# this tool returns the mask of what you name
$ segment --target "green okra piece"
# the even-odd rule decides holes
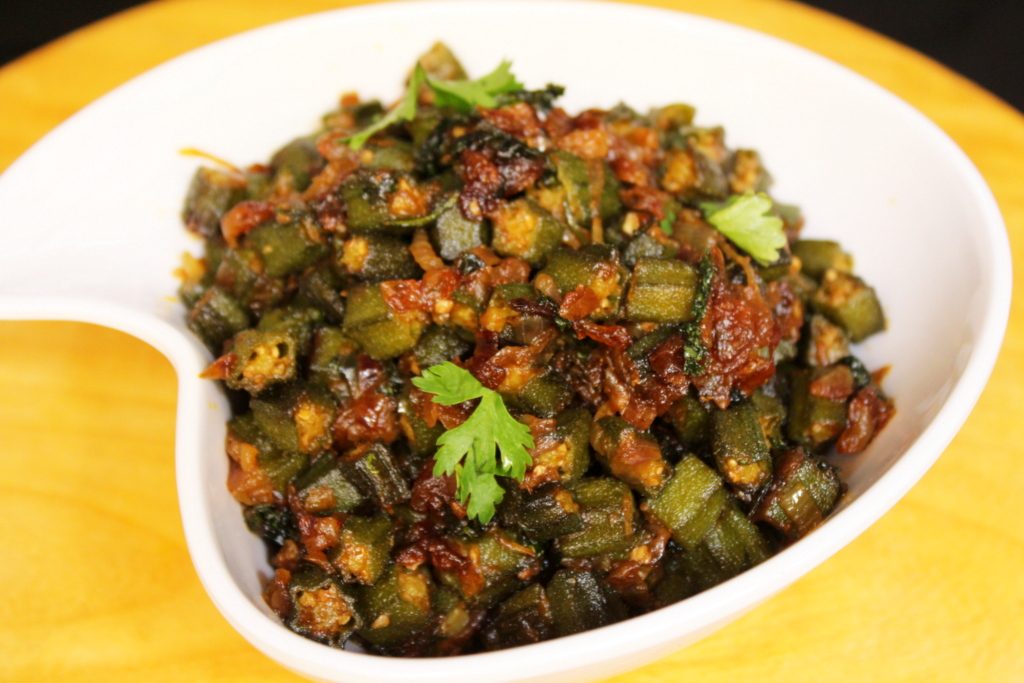
[[[709,413],[699,399],[687,394],[671,406],[667,414],[668,419],[677,437],[684,447],[693,451],[702,450],[704,445],[708,443],[710,436],[710,429],[711,419]]]
[[[637,429],[619,416],[609,416],[596,421],[591,433],[591,444],[600,461],[609,469],[613,476],[641,492],[652,493],[662,486],[670,473],[671,468],[664,459],[658,442],[649,434]]]
[[[536,266],[541,265],[547,255],[560,244],[564,228],[553,216],[531,199],[521,198],[502,205],[492,217],[493,230],[492,247],[499,255],[519,257]]]
[[[386,510],[409,499],[410,489],[399,463],[390,449],[383,444],[374,443],[362,455],[353,461],[346,461],[344,469],[364,494],[375,501],[380,507]]]
[[[491,238],[490,233],[490,227],[485,220],[470,220],[464,216],[456,202],[448,202],[445,207],[440,213],[430,232],[433,243],[439,256],[446,261],[453,261],[465,252],[476,247],[488,244]]]
[[[817,375],[826,369],[816,370],[796,369],[790,375],[790,393],[787,430],[787,435],[791,440],[812,450],[819,449],[838,436],[846,426],[847,408],[846,400],[834,400],[810,394],[810,384]]]
[[[187,327],[198,336],[211,351],[219,354],[226,341],[249,326],[250,320],[248,312],[235,299],[215,285],[206,290],[188,312]]]
[[[296,192],[302,192],[309,186],[313,177],[321,171],[326,162],[317,150],[315,136],[297,138],[280,149],[272,156],[270,165],[274,172],[273,185],[277,187],[287,187]]]
[[[690,265],[680,260],[641,258],[636,262],[626,299],[626,315],[630,320],[641,322],[680,323],[693,319],[693,304],[697,293],[698,279],[697,271]]]
[[[359,589],[357,605],[364,619],[357,632],[374,650],[381,652],[400,652],[402,646],[417,636],[427,633],[433,624],[432,602],[437,591],[428,571],[423,566],[413,571],[398,564],[391,564],[377,583]]]
[[[648,506],[652,514],[671,531],[674,540],[688,550],[697,546],[716,522],[730,501],[719,475],[694,455],[686,455],[677,464],[671,478],[657,494],[648,500]]]
[[[772,473],[772,463],[770,445],[764,433],[757,409],[750,401],[732,404],[727,410],[717,410],[712,413],[712,448],[717,469],[743,500],[752,500],[761,489],[770,480]]]
[[[391,311],[384,299],[379,285],[368,284],[352,288],[349,293],[343,326],[344,333],[359,344],[367,354],[378,360],[395,357],[414,348],[425,326],[422,317],[417,313],[397,314]]]
[[[223,215],[236,204],[246,198],[246,188],[244,180],[234,173],[206,167],[200,167],[193,176],[187,193],[182,212],[182,220],[190,231],[208,238],[220,233],[220,221]]]
[[[313,462],[308,469],[297,476],[294,482],[298,497],[306,509],[321,514],[347,513],[356,509],[367,499],[357,485],[350,471],[342,468],[335,457],[326,453]]]
[[[503,525],[508,528],[514,528],[526,538],[534,542],[546,542],[560,536],[582,530],[583,524],[580,507],[571,491],[560,485],[555,484],[543,487],[531,492],[516,488],[509,491],[500,511],[500,518]]]
[[[353,235],[342,243],[340,250],[336,250],[335,259],[335,269],[359,280],[374,282],[391,279],[411,279],[420,277],[423,273],[413,259],[407,241],[391,235],[370,233],[362,235]]]
[[[841,327],[853,342],[859,342],[876,333],[884,330],[886,325],[883,310],[874,289],[858,277],[830,268],[822,276],[821,285],[813,296],[811,301],[813,308]]]
[[[593,478],[580,480],[572,486],[571,490],[580,509],[583,525],[580,530],[557,538],[555,544],[557,551],[565,558],[587,558],[629,550],[635,537],[635,503],[629,488],[622,482],[608,478]]]
[[[267,331],[254,329],[246,329],[235,335],[231,352],[233,357],[224,381],[229,388],[243,390],[255,396],[261,393],[269,387],[289,381],[296,377],[297,369],[297,351],[295,338],[286,331],[278,330]]]
[[[781,456],[778,463],[775,479],[752,513],[753,520],[768,523],[793,541],[800,538],[817,526],[832,512],[842,493],[843,487],[837,468],[818,458],[809,455],[801,449],[792,449]]]
[[[371,517],[350,516],[346,518],[340,534],[340,545],[332,552],[331,562],[340,572],[346,582],[371,585],[380,579],[390,562],[390,554],[395,542],[392,521],[384,514]]]
[[[555,635],[565,636],[610,624],[625,618],[626,610],[620,599],[592,572],[563,569],[555,573],[547,585],[546,590],[552,616]]]
[[[800,239],[795,241],[792,245],[792,252],[801,262],[801,272],[820,280],[827,270],[832,269],[842,272],[851,273],[853,266],[853,260],[849,253],[844,252],[837,242],[829,240]]]
[[[323,233],[311,216],[299,216],[286,223],[273,221],[261,224],[252,230],[247,236],[247,243],[252,246],[262,259],[266,274],[272,277],[281,277],[300,272],[328,253],[328,247]]]

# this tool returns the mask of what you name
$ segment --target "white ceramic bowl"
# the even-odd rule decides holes
[[[311,16],[240,35],[185,55],[139,77],[75,115],[22,157],[1,178],[0,318],[86,320],[134,333],[167,355],[179,373],[176,451],[180,507],[190,551],[202,583],[226,619],[257,648],[290,669],[318,679],[359,683],[588,680],[632,668],[695,640],[783,588],[849,542],[892,506],[934,462],[967,416],[992,369],[1008,313],[1011,272],[1006,232],[991,194],[964,154],[931,122],[889,93],[825,59],[775,39],[714,21],[676,13],[608,4],[475,1],[383,5]],[[177,213],[196,159],[179,157],[180,148],[197,147],[243,163],[261,160],[290,137],[312,129],[340,92],[352,89],[390,99],[397,96],[405,69],[436,39],[444,39],[477,74],[509,56],[522,80],[537,87],[551,81],[567,85],[567,108],[628,102],[640,107],[679,100],[697,104],[699,122],[725,124],[730,144],[759,148],[776,178],[775,196],[802,205],[808,219],[807,234],[836,237],[858,257],[857,271],[878,288],[891,326],[859,349],[869,366],[894,365],[886,386],[898,402],[898,415],[865,454],[843,461],[849,492],[837,514],[809,537],[731,581],[663,610],[591,632],[513,650],[452,658],[408,661],[329,649],[283,629],[260,598],[260,576],[268,573],[262,543],[246,531],[238,506],[225,491],[224,425],[228,405],[213,384],[197,379],[208,355],[186,332],[171,273],[182,251],[198,247],[182,230]]]

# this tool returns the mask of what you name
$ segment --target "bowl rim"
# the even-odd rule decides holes
[[[686,22],[708,30],[738,35],[773,49],[787,50],[868,90],[913,122],[952,165],[982,217],[978,243],[982,262],[990,266],[983,274],[989,294],[976,340],[959,379],[923,431],[871,486],[823,525],[829,533],[815,533],[734,578],[673,605],[608,626],[565,637],[511,649],[441,658],[401,659],[330,648],[293,633],[258,608],[234,580],[215,536],[209,499],[203,490],[199,441],[201,410],[202,381],[197,377],[205,362],[192,343],[170,324],[119,305],[66,297],[0,297],[0,319],[84,321],[121,329],[152,344],[172,362],[179,380],[175,435],[176,482],[181,516],[190,557],[207,594],[227,621],[256,648],[288,667],[305,675],[388,681],[513,680],[570,672],[581,665],[666,647],[665,628],[684,621],[689,632],[702,632],[779,591],[849,543],[886,512],[923,476],[956,434],[977,401],[994,366],[1004,336],[1010,309],[1012,270],[1008,236],[998,205],[977,169],[959,147],[934,122],[889,91],[844,66],[800,46],[766,34],[720,20],[668,9],[583,0],[530,0],[529,7],[589,7],[605,13],[644,14],[660,21]],[[412,3],[386,3],[327,10],[263,26],[196,48],[139,75],[99,99],[119,96],[173,64],[201,59],[231,43],[265,33],[295,29],[337,13],[384,19],[397,12],[426,12],[433,8],[466,8],[465,0],[422,0]],[[498,11],[523,11],[523,0],[489,0],[472,4]],[[615,638],[616,647],[603,654],[591,648],[596,633]],[[90,104],[56,128],[72,127],[94,106]],[[35,153],[39,142],[21,157]]]

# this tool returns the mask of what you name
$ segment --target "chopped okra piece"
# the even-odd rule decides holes
[[[462,213],[457,203],[453,202],[441,211],[434,225],[431,229],[431,237],[439,256],[446,261],[453,261],[462,254],[475,247],[487,244],[490,240],[490,229],[486,221],[479,221],[467,219]]]
[[[356,356],[358,352],[358,345],[344,334],[341,328],[327,326],[318,328],[314,334],[309,361],[310,380],[314,383],[327,388],[338,401],[346,401],[352,398],[352,385],[355,380]]]
[[[790,439],[812,450],[817,450],[836,437],[842,432],[846,425],[847,411],[846,401],[817,396],[811,393],[811,381],[826,369],[814,371],[806,370],[795,370],[790,377],[790,393],[787,434]]]
[[[770,554],[769,545],[755,525],[734,506],[728,506],[699,545],[686,551],[682,558],[687,571],[701,590],[716,585],[733,577],[766,559]]]
[[[571,490],[580,509],[583,525],[581,530],[556,538],[555,547],[562,556],[568,558],[586,558],[625,551],[631,547],[635,534],[635,502],[629,488],[621,482],[607,478],[582,479],[572,486]]]
[[[673,542],[666,550],[663,562],[663,575],[654,588],[655,606],[662,607],[673,604],[693,595],[698,590],[694,578],[690,575],[684,552]]]
[[[323,643],[340,647],[361,624],[360,616],[356,609],[355,598],[318,566],[311,564],[305,564],[291,576],[289,587],[292,606],[292,611],[288,621],[290,628],[300,634]]]
[[[264,314],[257,326],[258,330],[266,332],[281,332],[289,336],[294,342],[298,355],[306,355],[311,343],[315,327],[323,320],[323,313],[318,309],[310,307],[295,306],[277,308]]]
[[[676,466],[671,479],[648,503],[651,513],[672,532],[673,539],[685,548],[690,549],[698,545],[716,522],[730,501],[719,475],[694,455],[686,455]]]
[[[651,493],[657,490],[669,476],[671,468],[664,459],[659,444],[652,436],[637,429],[619,416],[608,416],[597,421],[591,432],[591,444],[602,463],[606,465],[613,476],[629,484],[641,492]]]
[[[730,161],[730,168],[728,176],[730,191],[734,194],[742,194],[750,192],[765,192],[771,184],[771,177],[764,167],[759,154],[753,150],[740,149],[735,152]]]
[[[548,584],[546,591],[553,619],[555,633],[559,636],[570,635],[613,623],[626,617],[626,610],[620,599],[592,572],[563,569],[556,572]]]
[[[493,236],[492,247],[499,255],[520,257],[535,266],[541,264],[549,252],[558,246],[562,239],[563,227],[555,218],[533,201],[528,199],[517,199],[502,206],[493,217]]]
[[[852,272],[853,260],[849,253],[844,252],[838,242],[827,240],[800,239],[792,243],[792,254],[801,261],[801,272],[820,280],[827,270],[832,269],[847,273]]]
[[[444,540],[447,549],[461,560],[443,568],[435,566],[436,575],[441,583],[455,590],[472,606],[489,607],[522,586],[524,580],[535,575],[540,569],[536,551],[532,548],[521,543],[507,532],[493,528],[479,536],[466,539],[451,537]]]
[[[459,358],[465,354],[472,348],[472,344],[464,340],[453,330],[448,327],[435,325],[428,328],[420,338],[414,350],[415,358],[421,369],[426,368]]]
[[[271,167],[274,172],[273,184],[277,187],[286,187],[291,190],[301,192],[308,187],[312,179],[323,167],[325,162],[318,151],[313,137],[303,137],[294,140],[276,152],[271,159]]]
[[[885,320],[881,305],[874,290],[857,277],[834,269],[828,269],[822,277],[821,285],[812,298],[812,306],[842,328],[853,342],[858,342],[885,329]]]
[[[284,506],[271,504],[247,506],[244,511],[244,518],[248,529],[259,536],[272,546],[281,546],[287,538],[295,540],[299,538],[297,526],[293,514],[289,508]]]
[[[805,355],[805,362],[812,367],[824,367],[833,364],[850,355],[849,339],[841,327],[832,323],[822,315],[814,314],[808,323],[807,344]]]
[[[415,151],[412,145],[403,141],[391,139],[374,143],[363,148],[361,156],[365,168],[405,172],[410,173],[415,169]]]
[[[249,314],[235,299],[218,287],[214,286],[206,290],[190,310],[187,323],[189,328],[215,353],[219,353],[226,341],[249,326]]]
[[[432,594],[437,590],[425,568],[410,570],[399,564],[392,564],[377,582],[361,589],[358,604],[364,620],[357,633],[370,644],[383,651],[399,648],[427,630],[432,625]]]
[[[589,175],[586,162],[576,155],[563,151],[555,151],[551,158],[556,171],[557,178],[564,192],[564,207],[565,217],[570,225],[589,228],[592,201],[591,196]]]
[[[220,233],[220,220],[229,209],[246,197],[246,183],[244,178],[237,173],[205,167],[200,167],[196,172],[189,187],[182,214],[183,221],[189,230],[206,238]]]
[[[546,486],[533,492],[517,489],[510,491],[503,503],[500,512],[500,519],[506,527],[516,529],[531,541],[538,542],[548,541],[560,536],[578,531],[583,527],[583,520],[580,512],[580,508],[571,491],[557,484]]]
[[[342,286],[341,278],[333,272],[329,265],[323,264],[318,267],[300,282],[299,289],[299,301],[320,310],[332,323],[340,324],[344,318],[345,302],[340,293]]]
[[[337,255],[336,266],[339,271],[358,279],[372,282],[391,279],[406,279],[418,277],[422,272],[410,253],[408,243],[399,238],[387,235],[372,234],[354,235],[343,242]]]
[[[701,402],[695,397],[688,395],[675,402],[669,409],[667,417],[676,435],[684,447],[693,450],[699,450],[708,442],[710,431],[710,415]]]
[[[539,373],[526,381],[522,386],[514,389],[506,389],[502,386],[501,395],[512,406],[528,413],[542,417],[553,417],[566,408],[572,400],[572,391],[561,378],[557,377],[555,373],[549,371]]]
[[[263,261],[255,249],[249,247],[227,250],[218,266],[214,278],[215,284],[253,312],[258,314],[279,303],[285,295],[285,284],[281,278],[272,277],[265,272]]]
[[[234,461],[228,480],[228,489],[244,504],[269,503],[280,499],[292,478],[308,465],[308,457],[304,454],[281,450],[260,430],[252,413],[247,413],[232,419],[228,424],[227,449],[229,457]]]
[[[791,539],[798,539],[820,524],[835,506],[842,492],[843,488],[837,469],[824,461],[808,455],[801,449],[794,449],[784,454],[778,462],[775,479],[752,513],[754,520],[768,523]]]
[[[414,348],[424,327],[423,316],[418,312],[396,313],[392,311],[384,299],[379,285],[364,285],[350,289],[343,327],[344,332],[359,344],[367,354],[376,359],[392,358]]]
[[[234,338],[232,350],[226,356],[228,360],[225,382],[229,388],[244,390],[253,395],[259,394],[270,386],[292,380],[296,375],[296,343],[292,336],[284,331],[265,331],[249,329],[238,333]]]
[[[772,464],[770,445],[763,430],[758,411],[750,401],[732,404],[727,410],[715,410],[712,415],[712,448],[717,468],[727,482],[731,485],[742,500],[751,501],[772,476]]]
[[[441,42],[435,42],[430,49],[419,57],[418,63],[431,78],[441,80],[459,80],[467,78],[467,74],[461,63],[447,45]]]
[[[637,260],[626,299],[626,314],[630,320],[641,322],[679,323],[689,321],[693,316],[693,305],[698,285],[697,271],[691,266],[681,260],[642,258]]]
[[[351,516],[347,517],[341,530],[340,543],[331,559],[332,563],[341,573],[346,582],[352,582],[364,585],[372,585],[383,575],[390,560],[390,553],[394,543],[393,524],[385,514],[372,517],[363,517]]]
[[[661,259],[674,259],[678,253],[678,246],[671,243],[666,243],[646,233],[642,233],[630,241],[623,251],[623,263],[630,268],[634,267],[639,260],[644,258]]]
[[[327,449],[331,444],[331,427],[335,413],[335,403],[325,391],[312,388],[291,387],[271,397],[251,399],[250,406],[257,424],[265,435],[279,448],[286,451],[313,454]]]
[[[495,288],[484,314],[480,316],[480,324],[483,329],[498,334],[501,342],[528,345],[553,326],[551,319],[543,315],[517,310],[515,301],[537,302],[539,294],[531,285],[523,283],[500,284]]]
[[[554,621],[551,606],[544,588],[541,584],[532,584],[526,588],[512,595],[500,604],[493,618],[483,631],[483,639],[487,650],[495,650],[538,642],[553,637]]]
[[[431,212],[430,196],[423,188],[419,187],[410,175],[391,171],[378,170],[358,173],[343,182],[339,190],[346,207],[346,224],[350,230],[357,233],[372,232],[396,234],[404,234],[433,221],[435,217]]]
[[[567,484],[577,481],[584,475],[590,464],[590,440],[591,418],[589,412],[582,408],[572,408],[558,415],[553,443],[533,454],[533,462],[527,474],[526,482],[558,481]]]
[[[446,431],[443,424],[438,421],[432,426],[428,425],[410,399],[408,394],[402,396],[399,402],[400,425],[413,455],[419,457],[425,457],[433,455],[437,448],[436,443],[438,438]],[[430,367],[430,365],[425,365],[421,367]]]
[[[751,396],[750,401],[756,414],[762,430],[773,452],[784,447],[785,443],[785,437],[783,433],[783,427],[786,417],[786,407],[782,400],[776,395],[770,394],[763,389],[759,389]]]
[[[311,265],[327,253],[328,249],[325,238],[320,228],[310,216],[300,216],[287,223],[268,222],[254,228],[247,237],[248,243],[253,246],[262,259],[267,274],[272,277],[280,277],[299,272]]]
[[[398,504],[407,501],[411,492],[401,468],[394,455],[389,448],[379,443],[373,445],[354,461],[345,463],[347,471],[360,489],[383,509],[387,510]]]
[[[354,482],[354,476],[340,467],[335,457],[328,453],[315,460],[310,467],[298,477],[295,483],[298,497],[305,509],[316,514],[327,514],[346,513],[354,510],[362,504],[366,498]]]
[[[618,262],[613,249],[603,245],[592,245],[576,250],[561,248],[549,253],[545,267],[540,273],[553,279],[558,286],[561,294],[566,296],[582,287],[587,288],[585,294],[594,301],[585,307],[585,315],[597,319],[602,319],[617,313],[627,273]],[[574,319],[582,316],[575,315]]]

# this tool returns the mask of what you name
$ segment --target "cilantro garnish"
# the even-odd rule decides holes
[[[434,92],[435,102],[438,106],[470,113],[476,106],[492,108],[499,104],[495,96],[520,90],[524,87],[511,72],[511,62],[506,60],[501,62],[492,72],[476,80],[434,80],[428,75],[421,65],[417,64],[400,103],[386,114],[363,130],[344,140],[353,149],[359,149],[375,134],[401,121],[410,121],[415,117],[419,92],[424,83]]]
[[[511,416],[498,393],[483,386],[467,371],[448,361],[429,368],[411,382],[420,389],[434,395],[433,402],[443,405],[452,405],[480,398],[480,403],[465,422],[441,435],[437,442],[439,447],[435,455],[434,476],[455,474],[457,485],[457,495],[461,504],[467,504],[467,515],[485,524],[493,518],[496,506],[503,498],[505,492],[495,477],[503,475],[522,482],[527,467],[533,462],[527,450],[535,446],[528,427]]]
[[[772,263],[779,259],[779,250],[786,245],[782,219],[768,213],[772,207],[772,200],[763,193],[741,195],[735,195],[723,204],[715,203],[703,203],[701,207],[707,221],[741,249],[763,266]]]

